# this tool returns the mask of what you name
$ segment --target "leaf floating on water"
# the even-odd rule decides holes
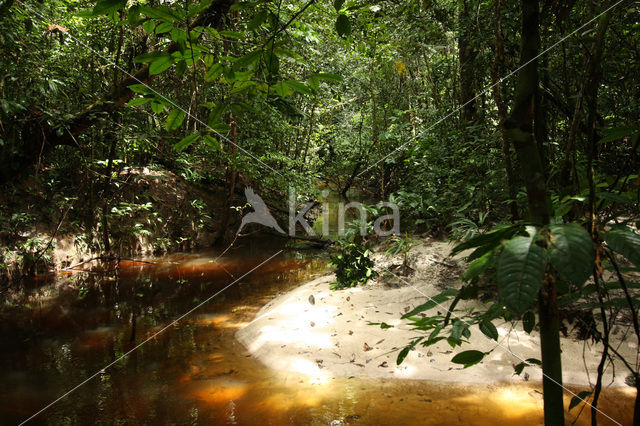
[[[378,345],[382,343],[385,339],[382,339],[375,344]]]
[[[364,351],[368,351],[373,350],[373,347],[369,346],[365,341],[363,348]]]
[[[378,367],[380,367],[387,368],[388,366],[388,365],[387,361],[385,361],[381,363]]]
[[[310,323],[311,327],[315,327],[315,322],[311,321]]]
[[[354,332],[351,330],[349,330],[348,334],[351,335],[353,335]]]
[[[350,301],[350,296],[347,296],[346,300],[349,301]]]

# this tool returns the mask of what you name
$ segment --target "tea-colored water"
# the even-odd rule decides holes
[[[326,270],[326,262],[318,252],[285,251],[190,315],[31,420],[35,424],[368,424],[455,424],[492,425],[502,421],[511,424],[541,424],[542,402],[538,384],[473,386],[460,384],[339,377],[317,377],[271,371],[250,356],[234,337],[235,332],[254,317],[255,313],[273,297]],[[154,259],[155,265],[122,261],[116,277],[111,265],[81,273],[63,274],[30,282],[26,293],[13,296],[15,305],[3,309],[0,328],[0,423],[17,425],[172,321],[272,255],[277,249],[253,242],[232,251],[213,264],[216,252],[180,254]],[[607,390],[600,404],[601,409],[624,425],[631,423],[634,393],[624,390]],[[577,424],[589,424],[589,415],[585,408]],[[578,407],[567,415],[568,421],[577,417]],[[599,424],[613,424],[602,418]]]

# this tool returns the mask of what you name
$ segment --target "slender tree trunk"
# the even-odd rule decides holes
[[[522,12],[521,51],[520,64],[528,64],[519,71],[516,86],[515,98],[511,113],[505,124],[508,131],[508,135],[515,148],[518,157],[521,173],[524,178],[527,190],[530,221],[536,225],[543,226],[549,223],[549,213],[544,168],[540,158],[533,132],[534,104],[538,87],[537,57],[539,49],[539,7],[538,0],[521,0]],[[564,415],[559,322],[556,288],[552,273],[547,272],[539,294],[539,317],[543,382],[544,416],[546,425],[564,425]]]
[[[104,252],[107,253],[111,252],[111,249],[109,235],[108,216],[110,195],[111,179],[113,167],[113,161],[117,144],[117,139],[116,135],[112,135],[112,139],[108,156],[108,160],[106,174],[103,187],[102,196],[103,200],[102,215],[102,235],[104,247]]]
[[[377,110],[376,97],[374,85],[374,66],[376,54],[376,44],[374,43],[370,67],[370,79],[369,84],[372,107],[372,130],[373,142],[376,147],[379,159],[382,155],[379,139],[379,130],[377,120]],[[383,160],[380,164],[380,171],[381,175],[380,180],[381,200],[385,198],[385,174],[384,163]]]
[[[474,71],[476,51],[473,47],[471,39],[471,26],[469,22],[469,14],[467,2],[466,0],[462,2],[462,6],[459,10],[458,17],[460,29],[460,34],[458,37],[458,51],[460,67],[460,90],[461,120],[469,122],[473,121],[476,117],[476,108],[475,95],[473,87],[474,79]]]
[[[509,197],[511,201],[509,203],[511,212],[512,220],[517,220],[519,217],[516,199],[516,194],[508,133],[505,124],[507,113],[502,97],[499,76],[501,70],[501,66],[504,62],[504,52],[502,38],[501,13],[502,0],[495,0],[494,6],[495,20],[495,43],[494,60],[492,66],[491,72],[493,96],[498,110],[499,126],[502,137],[502,149]]]

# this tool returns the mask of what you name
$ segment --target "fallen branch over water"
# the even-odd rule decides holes
[[[97,260],[108,261],[117,261],[118,263],[121,261],[131,261],[136,263],[155,264],[155,262],[139,260],[130,258],[124,258],[113,256],[97,256],[87,260],[71,265],[60,270],[61,271],[68,271],[73,270],[77,267]]]

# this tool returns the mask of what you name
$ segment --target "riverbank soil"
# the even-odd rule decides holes
[[[453,349],[445,340],[429,347],[416,346],[400,366],[396,364],[398,353],[413,338],[420,336],[401,316],[446,289],[457,289],[463,284],[459,279],[465,264],[462,258],[446,258],[453,247],[449,243],[427,239],[409,251],[409,264],[414,272],[405,277],[387,272],[402,264],[402,258],[377,255],[376,266],[381,277],[361,287],[332,291],[329,286],[336,278],[331,274],[315,279],[271,301],[260,310],[253,321],[237,333],[237,337],[253,355],[270,368],[282,371],[293,371],[317,376],[319,381],[332,376],[355,377],[396,378],[480,384],[513,383],[542,380],[541,369],[529,366],[519,375],[514,375],[514,366],[529,358],[540,358],[539,335],[536,329],[529,335],[519,325],[495,322],[500,337],[497,342],[486,338],[475,325],[468,345]],[[564,384],[586,386],[595,383],[596,371],[603,347],[588,340],[580,340],[573,323],[564,323],[568,333],[562,340]],[[490,352],[481,363],[466,369],[450,361],[456,353],[470,349]],[[625,368],[615,360],[613,365],[607,364],[603,382],[610,386],[632,389],[625,383]],[[634,359],[635,343],[629,331],[621,329],[612,335],[619,352],[630,359]],[[446,314],[448,302],[427,311],[426,315]],[[458,309],[483,307],[481,301],[459,303]],[[384,329],[371,323],[384,323],[393,327]]]

